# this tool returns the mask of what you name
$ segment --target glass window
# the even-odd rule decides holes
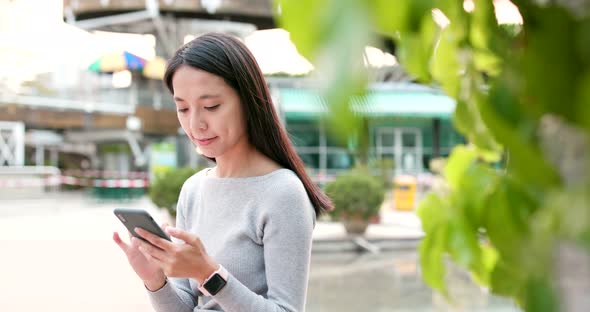
[[[351,154],[344,150],[342,151],[338,151],[330,152],[327,156],[327,169],[350,169],[353,165],[353,158]]]
[[[393,147],[394,145],[395,140],[395,136],[393,132],[383,132],[378,132],[378,136],[380,133],[381,137],[381,146],[388,147]],[[376,142],[378,142],[377,139]]]
[[[319,146],[319,129],[316,125],[306,124],[300,124],[298,125],[287,125],[287,131],[292,142],[295,146],[308,147],[315,147]]]
[[[298,153],[300,157],[304,163],[306,168],[318,169],[319,167],[319,153]]]
[[[416,141],[416,133],[414,132],[402,132],[402,146],[405,147],[416,147],[417,142]]]

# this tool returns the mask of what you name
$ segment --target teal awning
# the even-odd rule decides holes
[[[366,96],[352,99],[352,107],[354,111],[365,116],[376,117],[407,117],[440,118],[447,119],[451,117],[455,109],[455,101],[451,98],[439,92],[430,90],[402,90],[372,90],[368,92]],[[323,114],[327,113],[327,103],[318,91],[307,89],[280,89],[280,106],[287,118],[303,119],[304,118],[317,118]]]

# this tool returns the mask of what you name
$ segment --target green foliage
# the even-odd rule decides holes
[[[168,210],[172,216],[176,216],[176,205],[182,186],[186,180],[198,171],[193,168],[185,167],[170,170],[156,177],[154,182],[151,185],[149,191],[149,196],[152,202],[157,206]]]
[[[319,65],[315,75],[321,79],[339,86],[338,88],[323,88],[323,96],[330,104],[328,108],[331,112],[328,116],[337,116],[337,118],[328,118],[328,123],[333,128],[342,130],[337,133],[345,138],[351,135],[365,137],[367,133],[362,120],[353,114],[350,108],[354,98],[364,95],[367,81],[367,73],[359,57],[363,52],[365,46],[371,44],[372,36],[366,36],[370,32],[371,20],[371,13],[364,3],[354,0],[276,0],[276,7],[280,6],[282,14],[278,16],[279,23],[289,30],[292,40],[297,43],[297,49],[303,56]],[[340,92],[339,88],[346,89],[346,93]],[[345,64],[350,66],[341,66]]]
[[[382,181],[382,185],[385,190],[390,190],[393,184],[394,164],[393,159],[384,158],[382,159],[375,159],[369,162],[368,167],[373,173],[377,173],[378,178]]]
[[[335,208],[331,214],[340,219],[362,218],[364,220],[369,220],[373,217],[377,216],[384,198],[384,191],[380,181],[367,173],[360,170],[356,170],[339,176],[333,181],[327,184],[325,188],[325,192],[333,201]]]
[[[98,148],[99,154],[120,153],[127,154],[131,154],[131,151],[129,145],[125,144],[113,143],[111,144],[102,144],[98,146]]]
[[[403,67],[420,82],[439,86],[458,103],[452,123],[468,139],[471,146],[459,146],[453,151],[443,172],[448,188],[425,197],[418,210],[426,235],[420,246],[422,272],[426,281],[434,288],[446,294],[444,283],[444,260],[448,257],[470,271],[477,281],[489,287],[494,293],[513,298],[527,311],[558,311],[560,298],[556,293],[555,246],[563,240],[576,242],[580,247],[590,249],[590,199],[587,191],[590,187],[590,153],[582,147],[590,144],[590,13],[559,7],[559,1],[514,1],[524,19],[524,25],[498,25],[494,15],[493,1],[474,0],[474,12],[465,11],[462,0],[424,0],[316,1],[274,0],[282,5],[281,24],[290,32],[295,43],[310,60],[318,65],[318,71],[331,73],[325,76],[331,83],[328,101],[335,116],[335,125],[350,132],[363,134],[361,124],[348,110],[347,99],[359,93],[359,83],[366,80],[365,71],[357,71],[362,48],[377,33],[395,40],[399,59]],[[549,137],[544,134],[547,117],[556,117],[566,125],[580,129],[585,136],[583,142],[573,143],[570,137]],[[432,8],[440,9],[451,23],[441,28],[432,21]],[[583,155],[561,163],[568,145],[573,145],[574,155]],[[580,169],[575,173],[584,177],[574,183],[566,169],[568,165]],[[322,65],[329,53],[331,62],[327,68]],[[349,192],[365,195],[354,187]]]

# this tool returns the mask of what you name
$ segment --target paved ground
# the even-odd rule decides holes
[[[111,240],[113,230],[125,234],[125,229],[113,215],[112,210],[117,207],[140,208],[148,210],[157,221],[165,221],[168,217],[162,210],[156,209],[148,198],[122,203],[97,201],[81,193],[59,193],[31,199],[0,200],[0,277],[0,311],[81,311],[85,312],[151,311],[141,283],[127,265],[125,257]],[[367,233],[369,237],[378,238],[398,238],[420,237],[419,223],[413,214],[389,212],[384,219],[386,223],[379,225],[371,225]],[[344,239],[345,231],[339,223],[318,222],[314,235],[315,241],[330,241]]]
[[[39,311],[56,312],[147,312],[152,311],[142,284],[129,267],[123,254],[111,240],[112,231],[127,232],[111,212],[115,207],[142,208],[148,210],[157,221],[166,221],[167,215],[157,208],[146,198],[124,203],[100,202],[81,193],[58,193],[26,199],[0,199],[0,311],[35,312]],[[464,274],[456,274],[451,288],[456,289],[459,305],[452,308],[445,303],[422,282],[415,247],[421,236],[420,223],[413,212],[394,212],[386,199],[380,224],[370,225],[366,238],[384,251],[378,254],[342,252],[351,248],[343,228],[339,223],[318,222],[314,234],[314,242],[307,308],[307,312],[330,311],[338,312],[357,311],[390,311],[394,312],[451,311],[511,312],[518,311],[512,304],[488,295],[478,287],[465,282]]]
[[[110,240],[113,229],[122,232],[124,229],[112,215],[112,209],[118,204],[103,204],[85,200],[83,196],[69,195],[24,200],[0,201],[0,274],[4,282],[0,283],[0,311],[90,311],[151,311],[151,307],[146,299],[141,283],[127,265],[125,257]],[[154,212],[144,200],[132,204],[136,207],[146,206]]]
[[[112,214],[112,210],[118,207],[147,209],[157,221],[169,220],[167,214],[163,210],[157,209],[147,197],[127,202],[100,201],[80,192],[70,192],[68,193],[53,193],[45,196],[28,199],[0,199],[0,239],[6,238],[22,240],[39,238],[38,231],[42,231],[44,239],[104,239],[105,230],[124,229]],[[370,239],[419,239],[422,235],[420,221],[414,212],[398,212],[393,209],[387,198],[382,207],[381,224],[370,224],[365,236]],[[326,240],[345,239],[345,230],[339,222],[323,222],[319,221],[313,234],[315,240]],[[31,229],[25,233],[13,234],[15,228],[27,223],[29,228],[34,225],[35,230]]]

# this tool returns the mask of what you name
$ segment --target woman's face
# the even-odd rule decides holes
[[[236,91],[232,88],[220,77],[199,69],[184,65],[177,70],[172,79],[172,83],[178,118],[183,129],[193,143],[197,145],[202,154],[211,158],[216,158],[233,149],[237,146],[248,142],[246,131],[245,119],[239,97]]]

